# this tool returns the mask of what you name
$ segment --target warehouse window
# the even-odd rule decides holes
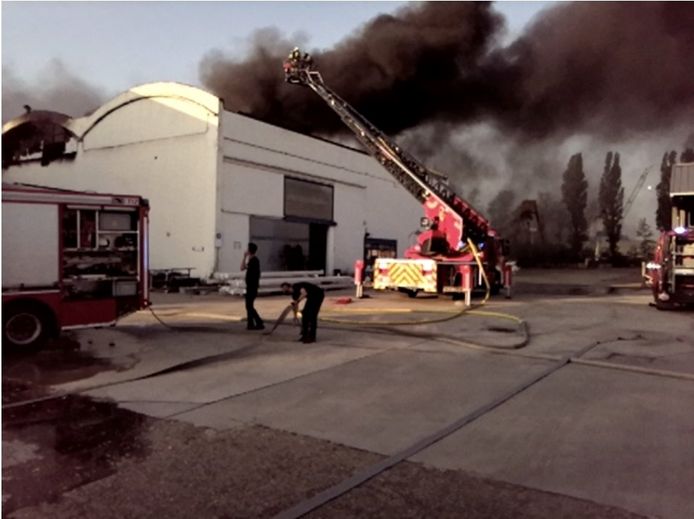
[[[286,220],[250,216],[250,240],[259,246],[258,256],[264,269],[268,271],[297,270],[305,270],[307,266],[307,256],[310,246],[310,228],[309,224],[285,221]]]
[[[258,256],[265,271],[271,271],[326,270],[327,240],[328,224],[308,222],[297,222],[278,219],[250,216],[250,241],[255,242],[259,247]]]
[[[289,177],[285,177],[284,202],[284,215],[288,218],[299,218],[307,221],[333,223],[334,187],[330,185],[307,181]]]

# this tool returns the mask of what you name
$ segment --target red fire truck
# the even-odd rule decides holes
[[[658,240],[653,260],[647,264],[647,280],[652,289],[656,307],[660,309],[669,309],[679,305],[694,304],[694,163],[674,164],[670,182],[670,196],[672,204],[672,228],[662,232]]]
[[[25,185],[2,183],[2,236],[3,344],[15,350],[31,350],[42,346],[47,338],[69,328],[113,325],[120,316],[148,307],[148,201],[138,196],[89,193]]]
[[[417,243],[406,251],[404,259],[377,259],[374,268],[374,289],[397,289],[414,297],[418,292],[443,293],[468,292],[483,285],[484,276],[489,282],[494,293],[504,286],[510,291],[511,272],[506,262],[507,247],[484,217],[451,189],[445,177],[430,170],[396,144],[327,86],[308,55],[295,50],[284,64],[285,80],[290,83],[309,87],[324,100],[329,107],[335,111],[371,155],[407,190],[422,203],[424,214],[421,224],[426,230],[418,235]]]

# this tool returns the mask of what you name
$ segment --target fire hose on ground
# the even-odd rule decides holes
[[[388,331],[412,336],[429,337],[460,345],[482,348],[518,349],[527,345],[530,339],[528,329],[527,322],[516,316],[508,313],[478,310],[481,307],[485,305],[491,295],[491,285],[487,276],[476,247],[472,241],[468,239],[468,245],[482,276],[486,289],[485,294],[481,302],[458,311],[438,310],[415,310],[409,309],[397,310],[392,313],[413,314],[444,314],[432,318],[411,320],[379,320],[375,321],[338,318],[332,316],[325,316],[318,318],[321,322],[345,326],[354,326],[384,329]],[[397,326],[409,326],[442,323],[462,317],[467,315],[496,318],[516,322],[524,338],[519,343],[509,346],[500,346],[485,344],[478,344],[443,335],[405,332],[391,328]],[[374,311],[364,311],[364,314],[373,315]]]

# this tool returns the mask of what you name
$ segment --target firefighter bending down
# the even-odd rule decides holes
[[[292,285],[286,282],[281,284],[281,288],[284,293],[293,295],[291,304],[294,311],[295,319],[298,311],[298,303],[305,298],[306,300],[302,313],[300,342],[307,343],[312,343],[316,341],[316,335],[318,315],[321,306],[324,299],[324,290],[320,287],[314,284],[306,282],[299,282]]]

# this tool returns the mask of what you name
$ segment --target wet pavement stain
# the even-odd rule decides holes
[[[2,379],[2,403],[6,404],[36,398],[49,394],[48,387],[54,385],[90,377],[100,372],[118,369],[109,359],[98,358],[85,352],[80,349],[80,344],[69,336],[61,336],[58,340],[54,341],[41,351],[29,354],[3,352],[2,365],[3,370]]]
[[[11,460],[3,464],[3,517],[20,508],[57,500],[61,494],[69,490],[113,474],[122,461],[145,458],[149,449],[145,433],[153,420],[139,414],[119,408],[113,403],[93,400],[82,396],[71,395],[25,406],[3,410],[3,459]]]

